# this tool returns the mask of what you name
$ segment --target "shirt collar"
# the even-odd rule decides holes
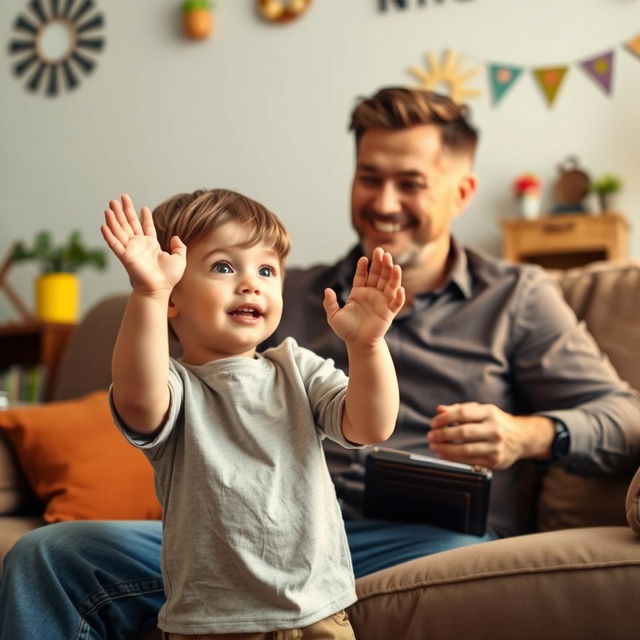
[[[448,275],[442,285],[435,290],[421,294],[416,298],[428,297],[434,298],[439,296],[450,288],[454,288],[465,298],[470,298],[472,291],[472,279],[469,269],[468,257],[463,247],[457,242],[455,238],[451,237],[450,257],[451,268]],[[362,247],[358,244],[341,260],[337,263],[335,271],[335,279],[331,286],[335,289],[339,299],[344,303],[348,296],[352,285],[353,277],[358,259],[363,255]]]

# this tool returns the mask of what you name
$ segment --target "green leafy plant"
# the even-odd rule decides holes
[[[613,174],[604,174],[592,183],[592,190],[598,194],[610,194],[619,192],[623,186],[621,179],[617,176]]]
[[[15,263],[33,260],[39,263],[40,270],[42,274],[65,272],[74,273],[82,267],[91,266],[99,270],[104,270],[107,263],[107,255],[105,250],[97,248],[90,249],[85,246],[78,231],[73,231],[64,243],[57,245],[53,243],[50,232],[44,231],[36,234],[33,245],[29,247],[19,241],[14,247],[11,260]]]

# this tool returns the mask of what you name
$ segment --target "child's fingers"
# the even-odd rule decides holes
[[[153,238],[157,238],[157,234],[153,219],[151,210],[147,206],[143,206],[141,210],[141,232],[145,235]]]
[[[399,287],[395,293],[394,297],[389,304],[389,308],[393,313],[397,313],[401,310],[404,305],[405,301],[405,292],[403,287]]]
[[[386,288],[391,277],[393,265],[393,258],[389,252],[384,252],[382,256],[382,262],[381,269],[378,281],[376,285],[380,291],[385,291]]]
[[[120,222],[117,217],[117,214],[111,209],[104,211],[106,225],[109,229],[112,235],[119,240],[122,245],[126,245],[132,234],[126,232],[122,227]]]
[[[353,283],[353,287],[361,287],[366,286],[368,273],[368,265],[369,261],[368,258],[363,256],[358,261],[356,267],[356,271],[354,277]]]
[[[116,256],[120,258],[124,253],[125,249],[121,242],[118,239],[112,232],[106,224],[101,226],[101,232],[107,244]]]
[[[371,263],[368,276],[366,282],[366,286],[373,287],[377,287],[381,272],[384,253],[381,247],[376,247],[372,254]]]
[[[399,287],[400,287],[402,278],[402,271],[399,265],[391,265],[389,268],[389,276],[383,291],[386,297],[390,299],[394,298]]]
[[[142,233],[142,228],[136,211],[131,198],[128,194],[123,194],[121,198],[123,203],[124,215],[134,234],[141,235]]]
[[[326,288],[324,291],[323,305],[328,318],[332,318],[339,310],[339,305],[337,299],[336,292],[329,288]]]

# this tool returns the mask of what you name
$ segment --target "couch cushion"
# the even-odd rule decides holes
[[[152,468],[144,455],[127,443],[112,422],[106,391],[98,391],[78,399],[0,411],[0,428],[11,441],[29,483],[36,495],[45,503],[44,520],[48,522],[82,519],[157,519],[161,517],[161,509],[154,492]]]
[[[428,556],[359,579],[356,584],[359,599],[349,610],[356,637],[371,640],[387,640],[391,638],[406,640],[448,640],[455,638],[484,638],[494,640],[538,640],[542,638],[603,638],[619,640],[637,637],[640,626],[640,609],[632,604],[640,599],[640,542],[628,527],[603,527],[541,533],[483,543]]]

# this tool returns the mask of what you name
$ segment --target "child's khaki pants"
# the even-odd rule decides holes
[[[168,633],[164,633],[162,637],[168,640],[355,640],[355,636],[347,615],[345,611],[341,611],[309,626],[297,629],[265,632],[230,634],[187,635]]]

